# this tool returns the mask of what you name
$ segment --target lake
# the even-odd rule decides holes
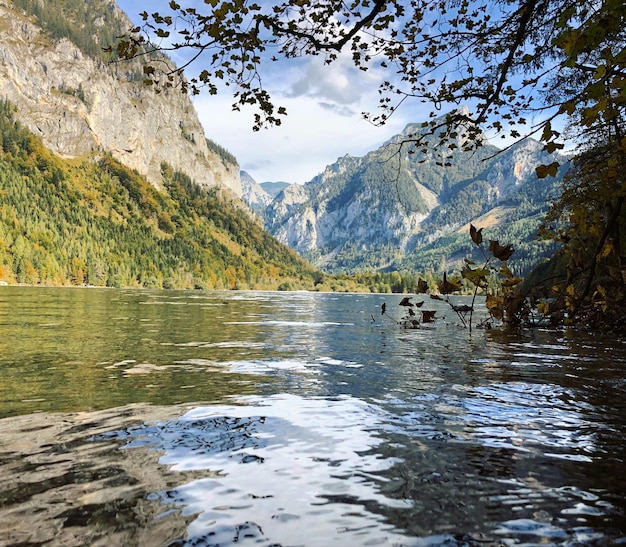
[[[567,330],[553,331],[537,329],[516,334],[464,328],[443,302],[427,300],[423,308],[437,310],[439,321],[406,331],[379,312],[384,301],[390,317],[401,318],[400,295],[177,291],[63,288],[0,287],[0,545],[93,546],[211,546],[215,545],[308,546],[366,546],[626,545],[626,344],[623,340]]]

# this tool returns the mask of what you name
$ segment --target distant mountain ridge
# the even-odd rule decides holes
[[[266,182],[258,183],[250,174],[245,171],[241,171],[242,198],[250,207],[254,211],[262,216],[265,210],[274,198],[283,190],[291,184],[284,182]]]
[[[305,185],[291,185],[283,189],[264,211],[265,226],[277,239],[293,248],[315,265],[331,272],[351,272],[372,269],[382,270],[407,269],[420,271],[450,269],[472,253],[472,247],[466,232],[469,222],[487,225],[490,238],[500,237],[516,246],[520,269],[527,270],[548,252],[547,244],[533,239],[551,197],[556,193],[560,178],[538,179],[534,170],[539,164],[553,162],[553,157],[544,152],[541,143],[531,139],[524,140],[503,151],[485,141],[473,152],[464,152],[460,141],[455,149],[438,152],[432,147],[425,151],[411,147],[407,139],[423,130],[420,124],[410,124],[405,130],[363,157],[343,156]]]
[[[248,172],[244,171],[240,171],[240,178],[242,186],[242,198],[248,205],[251,209],[262,216],[265,209],[272,201],[272,196],[263,189],[262,185],[258,184]]]

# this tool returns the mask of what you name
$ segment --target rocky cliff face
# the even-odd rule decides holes
[[[5,1],[0,6],[0,97],[18,106],[17,118],[42,139],[49,148],[65,157],[82,156],[103,151],[109,152],[121,162],[143,174],[158,188],[161,184],[161,163],[165,162],[204,186],[223,186],[241,197],[242,191],[238,166],[226,161],[207,147],[203,129],[188,97],[175,90],[158,94],[130,75],[141,71],[141,66],[130,63],[106,64],[85,54],[67,38],[52,40],[32,17]],[[109,9],[114,10],[122,28],[131,28],[130,20],[109,1]]]
[[[381,171],[380,178],[376,178],[380,165],[369,155],[364,158],[344,156],[305,186],[291,185],[278,195],[266,211],[266,226],[273,235],[299,252],[314,259],[318,266],[328,266],[338,254],[347,247],[356,247],[364,252],[376,245],[389,245],[402,252],[426,215],[426,210],[408,210],[402,207],[394,207],[389,199],[394,193],[393,187],[383,188],[386,173],[391,175],[393,169],[391,165]],[[427,190],[414,186],[413,190],[425,201]]]
[[[242,198],[250,207],[254,211],[262,214],[271,202],[272,198],[263,188],[260,184],[258,184],[252,176],[245,171],[241,171],[240,175],[242,187]]]
[[[538,160],[547,160],[546,156],[542,151],[544,146],[539,142],[529,138],[514,146],[510,151],[494,158],[486,172],[486,177],[493,193],[493,199],[502,199],[524,185],[525,182],[531,179],[536,179],[535,170],[538,164]]]

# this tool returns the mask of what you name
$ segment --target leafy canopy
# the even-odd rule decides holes
[[[181,4],[172,0],[164,11],[141,14],[143,23],[118,44],[118,53],[125,59],[155,51],[188,50],[187,60],[179,67],[154,63],[145,65],[146,83],[180,87],[197,95],[204,86],[213,95],[223,83],[233,89],[235,110],[246,104],[257,107],[253,128],[280,123],[286,108],[276,105],[263,85],[263,68],[279,59],[320,56],[330,65],[343,53],[351,56],[354,66],[381,74],[379,112],[365,115],[374,123],[383,124],[407,98],[432,104],[433,110],[468,103],[472,110],[457,109],[442,122],[426,122],[434,134],[455,139],[459,124],[463,127],[466,146],[481,145],[479,126],[504,137],[518,138],[537,131],[550,153],[562,147],[553,122],[556,117],[577,115],[577,123],[592,126],[613,112],[624,110],[626,95],[626,8],[621,0],[590,1],[570,0],[327,0],[204,0],[203,4],[187,0]],[[557,78],[578,82],[576,86],[559,86],[559,93],[552,93]],[[183,71],[197,63],[197,75],[186,81]],[[539,175],[553,174],[557,165],[545,166]]]

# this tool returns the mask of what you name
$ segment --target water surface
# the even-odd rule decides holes
[[[392,316],[401,317],[398,295],[115,290],[0,287],[0,545],[343,545],[626,545],[626,380],[626,345],[620,340],[567,331],[535,331],[518,334],[463,329],[441,302],[427,301],[424,306],[447,318],[421,329],[403,330],[379,313],[383,301]]]

